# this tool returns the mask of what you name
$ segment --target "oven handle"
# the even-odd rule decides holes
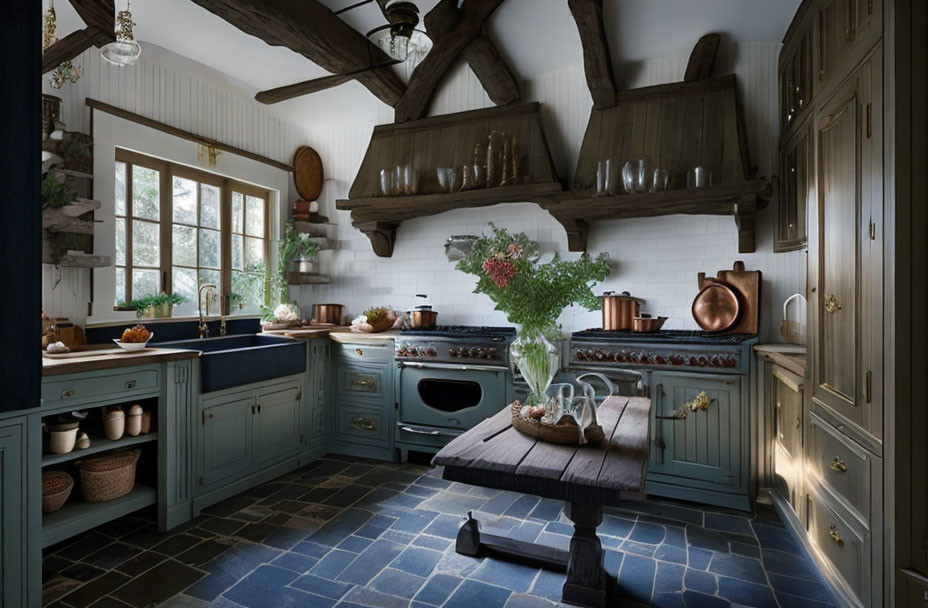
[[[429,363],[413,362],[401,361],[396,363],[399,368],[406,367],[421,369],[435,369],[444,370],[467,371],[489,371],[502,372],[509,371],[509,367],[501,366],[479,365],[457,365],[451,364]]]
[[[405,425],[399,424],[400,429],[404,431],[416,434],[432,436],[443,436],[456,437],[462,434],[463,432],[446,431],[436,430],[438,429],[425,430]]]

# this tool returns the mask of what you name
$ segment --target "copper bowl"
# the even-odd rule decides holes
[[[715,332],[728,330],[737,322],[740,312],[740,301],[737,295],[729,285],[721,281],[706,278],[706,283],[696,296],[692,305],[693,316],[698,325],[706,331]]]
[[[638,333],[649,333],[659,331],[668,318],[666,317],[652,317],[649,315],[641,315],[633,317],[632,331]]]

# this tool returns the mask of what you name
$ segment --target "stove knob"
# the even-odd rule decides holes
[[[657,355],[654,359],[654,363],[658,364],[659,365],[663,365],[667,364],[667,362],[666,358],[662,355]]]
[[[459,349],[453,347],[448,349],[448,355],[451,357],[455,357],[455,358],[460,356],[460,352]]]
[[[675,354],[670,356],[670,363],[674,365],[683,365],[684,361],[683,357],[678,354]]]
[[[709,359],[705,356],[700,356],[698,359],[698,365],[701,367],[706,367],[709,363]]]
[[[711,367],[721,367],[722,363],[720,359],[717,355],[712,355],[709,360],[709,363]]]
[[[602,351],[596,350],[598,351],[594,351],[593,355],[596,361],[601,361],[605,360],[606,356],[606,354]]]
[[[589,359],[588,353],[587,351],[580,349],[579,348],[576,352],[576,359],[581,361],[585,361]]]
[[[436,357],[438,353],[437,354],[437,350],[433,347],[429,347],[426,351],[426,355],[430,357]]]
[[[738,362],[735,356],[730,355],[726,357],[724,362],[726,367],[730,368],[734,368],[738,366]]]
[[[628,355],[625,350],[621,350],[617,352],[616,352],[614,356],[615,361],[620,362],[626,362],[628,359]]]
[[[479,358],[483,359],[487,358],[487,353],[486,349],[482,348],[479,348],[477,352],[477,358]]]
[[[688,364],[691,366],[697,366],[699,365],[699,361],[697,357],[695,356],[690,356],[688,360]]]
[[[630,360],[635,363],[642,363],[644,360],[644,356],[642,353],[638,352],[632,352]]]
[[[478,348],[474,347],[469,350],[468,355],[471,358],[478,358],[479,356],[480,351]]]
[[[490,347],[487,351],[487,358],[494,359],[498,357],[498,349],[494,347]]]

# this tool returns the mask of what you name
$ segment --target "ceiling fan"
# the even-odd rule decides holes
[[[419,23],[419,10],[415,3],[407,0],[363,0],[334,12],[337,15],[374,2],[378,4],[387,22],[367,33],[366,38],[374,45],[382,50],[391,59],[385,62],[375,63],[375,58],[371,53],[369,65],[349,72],[327,76],[260,92],[254,97],[257,101],[267,104],[271,104],[334,87],[354,79],[359,74],[400,64],[406,64],[407,77],[431,48],[432,44],[425,32],[415,28]]]

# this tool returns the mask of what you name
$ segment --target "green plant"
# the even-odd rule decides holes
[[[53,208],[60,208],[72,202],[74,197],[73,191],[65,176],[58,171],[50,171],[42,178],[41,189],[41,194],[44,205]]]
[[[231,292],[230,297],[232,304],[242,308],[247,305],[254,305],[260,307],[268,304],[268,279],[266,265],[262,262],[249,265],[243,272],[233,271],[231,278]]]
[[[152,307],[157,308],[165,306],[174,307],[189,300],[185,297],[177,293],[167,294],[163,292],[158,294],[147,296],[138,299],[134,299],[130,302],[121,301],[116,304],[116,308],[120,310],[136,310],[139,316],[143,315]]]
[[[284,235],[278,245],[278,266],[273,288],[280,294],[280,301],[285,303],[289,298],[289,283],[287,275],[294,260],[311,260],[315,258],[319,250],[318,245],[303,234],[296,231],[291,221],[286,224]]]

